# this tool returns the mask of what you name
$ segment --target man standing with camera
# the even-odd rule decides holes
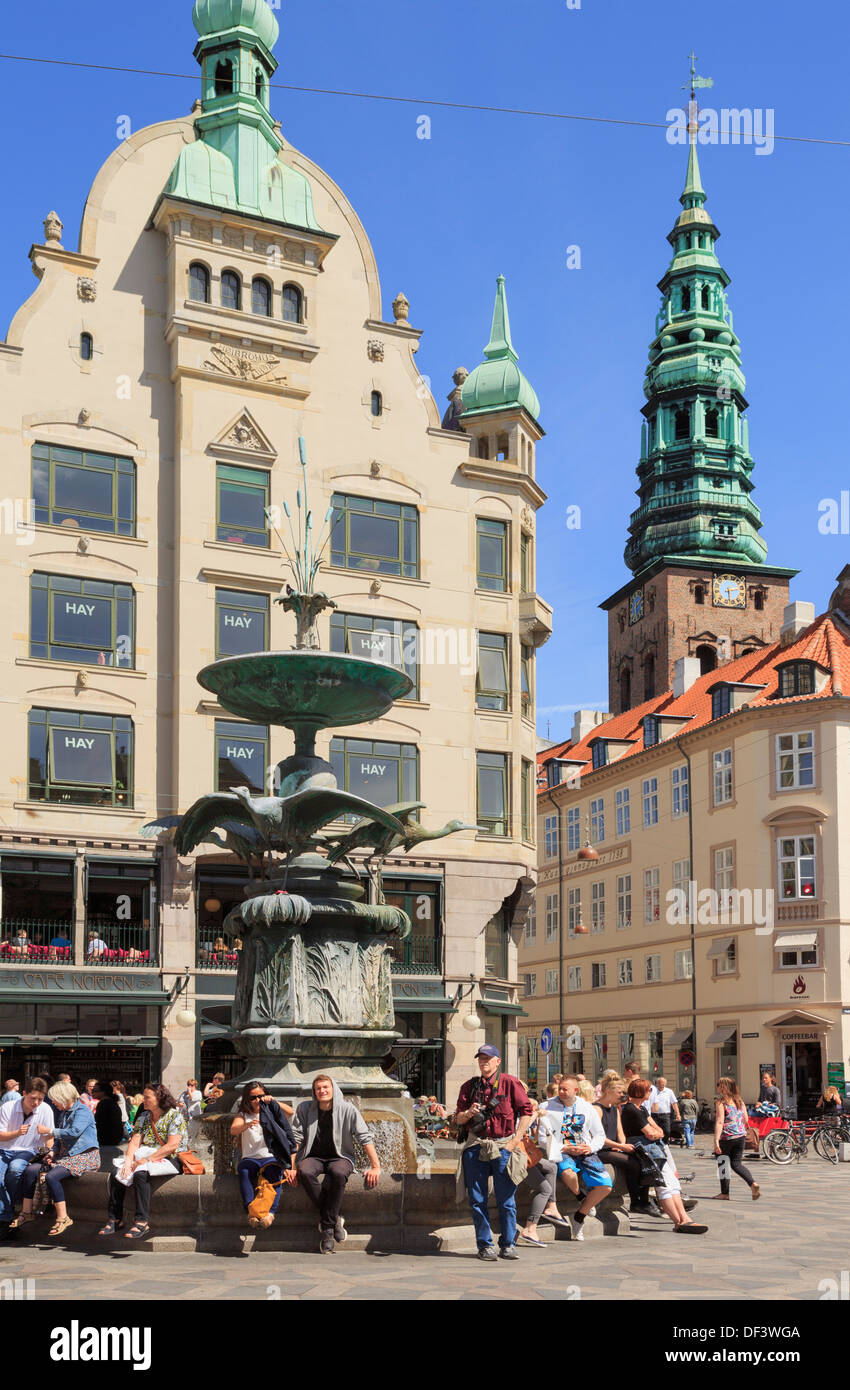
[[[475,1230],[479,1259],[493,1261],[497,1259],[488,1214],[489,1181],[491,1177],[499,1212],[499,1258],[518,1259],[515,1247],[517,1228],[515,1191],[527,1174],[528,1161],[521,1141],[531,1122],[534,1108],[520,1080],[502,1071],[498,1048],[486,1043],[475,1053],[481,1074],[464,1083],[459,1094],[455,1118],[459,1129],[458,1138],[464,1145],[462,1164]]]

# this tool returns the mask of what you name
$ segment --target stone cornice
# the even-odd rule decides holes
[[[459,464],[458,468],[462,475],[472,481],[503,488],[507,487],[519,493],[538,510],[547,500],[547,495],[528,474],[520,471],[515,466],[501,467],[486,461],[470,459]]]

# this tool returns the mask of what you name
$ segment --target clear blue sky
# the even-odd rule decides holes
[[[643,377],[658,299],[655,286],[670,257],[665,237],[678,211],[687,151],[667,143],[664,130],[430,108],[425,97],[662,123],[681,99],[692,46],[715,87],[702,95],[705,106],[773,109],[776,134],[850,141],[846,69],[850,20],[845,0],[715,0],[705,7],[674,0],[582,0],[578,10],[559,0],[362,0],[282,0],[279,82],[420,97],[421,104],[403,105],[276,91],[272,102],[289,140],[330,172],[356,207],[376,248],[387,314],[400,287],[411,300],[411,319],[425,334],[418,361],[442,407],[456,365],[475,366],[487,339],[496,274],[506,274],[515,345],[543,406],[537,477],[550,498],[538,520],[538,589],[555,608],[557,627],[538,659],[539,730],[565,736],[574,707],[606,703],[606,618],[596,605],[628,578],[621,556],[634,495]],[[849,147],[777,141],[772,155],[757,155],[751,146],[716,145],[700,151],[709,209],[723,234],[717,251],[732,280],[730,296],[748,384],[750,439],[769,562],[800,568],[791,595],[825,608],[835,574],[850,558],[850,537],[824,536],[818,530],[818,502],[850,488],[847,394]],[[26,254],[50,207],[64,217],[66,245],[75,245],[83,199],[98,168],[116,143],[116,122],[126,114],[135,128],[190,110],[198,82],[2,62],[6,180],[15,186],[0,226],[3,275],[0,333],[34,285]],[[86,0],[84,24],[68,0],[44,0],[36,7],[4,7],[3,51],[194,74],[191,0],[148,0],[142,5]],[[582,507],[582,529],[566,530],[566,508]],[[432,117],[431,140],[415,138],[420,114]],[[581,270],[566,269],[566,247],[581,248]]]

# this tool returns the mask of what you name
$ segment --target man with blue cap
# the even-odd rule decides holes
[[[483,1044],[476,1054],[480,1075],[465,1082],[460,1091],[455,1115],[459,1142],[464,1144],[461,1162],[474,1223],[479,1260],[518,1259],[515,1247],[517,1228],[515,1191],[527,1175],[528,1163],[522,1139],[532,1120],[534,1108],[520,1080],[502,1071],[499,1050],[491,1044]],[[495,1251],[488,1215],[488,1196],[490,1178],[498,1206],[500,1230],[498,1258]]]

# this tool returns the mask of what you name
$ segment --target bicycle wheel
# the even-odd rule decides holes
[[[776,1164],[786,1164],[791,1162],[794,1152],[794,1145],[790,1131],[777,1129],[770,1132],[767,1136],[765,1142],[765,1152],[768,1159]]]
[[[825,1129],[821,1129],[814,1135],[814,1148],[821,1157],[834,1164],[838,1163],[839,1156],[838,1148],[832,1133]]]

